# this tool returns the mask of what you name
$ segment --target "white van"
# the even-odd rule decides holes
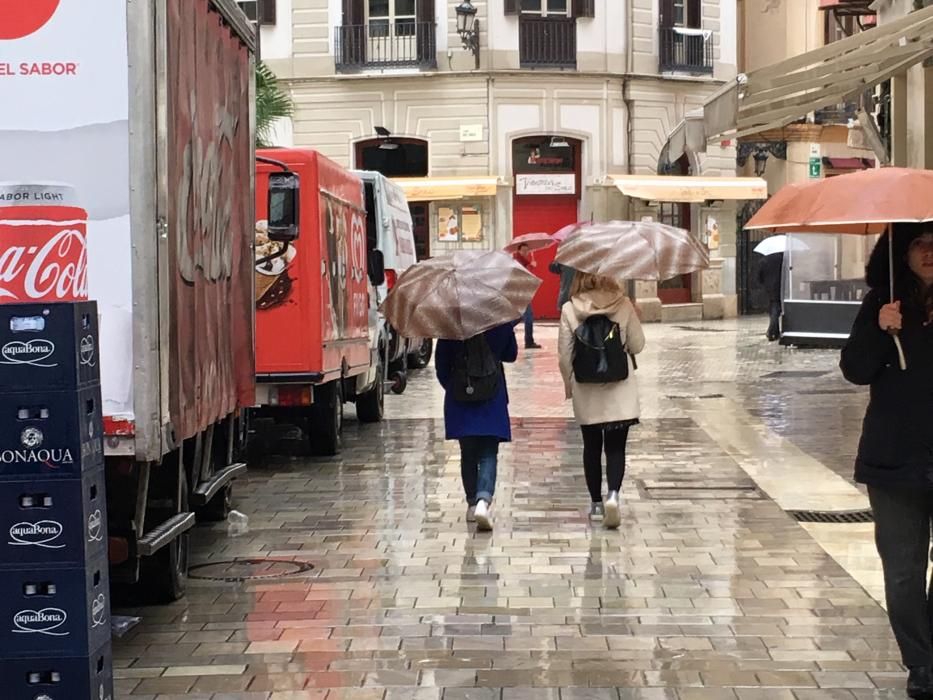
[[[402,188],[378,172],[357,170],[352,172],[362,179],[365,187],[365,202],[367,217],[367,251],[379,250],[382,254],[385,271],[385,281],[376,289],[380,305],[401,275],[417,261],[412,220],[406,197]],[[394,382],[393,390],[400,394],[404,389],[406,368],[424,368],[430,360],[433,349],[432,341],[419,338],[400,338],[393,328],[388,328],[389,345],[388,352],[390,373]]]

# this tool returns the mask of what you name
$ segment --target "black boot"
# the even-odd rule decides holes
[[[933,670],[930,666],[910,667],[907,683],[907,696],[916,700],[929,700],[933,699]]]

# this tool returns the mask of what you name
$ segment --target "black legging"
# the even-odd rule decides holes
[[[625,473],[626,447],[629,425],[609,426],[602,424],[581,426],[584,444],[584,466],[586,483],[593,502],[602,502],[602,452],[605,445],[606,461],[606,473],[609,491],[620,491]]]

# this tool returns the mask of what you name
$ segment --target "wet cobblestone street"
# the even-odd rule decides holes
[[[348,416],[343,455],[331,461],[269,455],[237,485],[237,508],[249,517],[248,532],[228,538],[226,524],[197,527],[192,536],[194,566],[187,597],[175,605],[118,611],[142,616],[142,623],[116,643],[117,698],[137,700],[637,700],[860,700],[903,697],[903,669],[881,605],[870,524],[802,525],[787,513],[799,509],[844,510],[868,507],[850,474],[866,394],[845,384],[836,369],[837,352],[789,350],[764,342],[762,319],[646,328],[648,343],[637,373],[642,397],[642,424],[632,431],[621,528],[613,533],[590,521],[581,463],[582,443],[556,369],[556,327],[538,328],[544,351],[523,354],[509,373],[515,441],[501,450],[494,533],[478,533],[466,522],[456,445],[443,440],[440,391],[430,370],[415,374],[405,396],[388,398],[386,422],[364,427]]]

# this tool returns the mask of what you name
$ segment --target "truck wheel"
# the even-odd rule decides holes
[[[426,338],[416,352],[412,353],[408,356],[408,366],[413,369],[423,369],[429,364],[433,354],[433,341]]]
[[[140,562],[140,584],[143,594],[147,601],[156,604],[170,603],[185,597],[189,559],[189,535],[185,533],[158,551],[151,557],[143,558]],[[188,489],[187,479],[182,478],[181,501],[178,512],[187,512],[189,508]]]
[[[321,386],[315,393],[315,401],[311,408],[311,419],[309,427],[309,437],[312,454],[322,456],[334,456],[340,453],[341,445],[341,438],[343,423],[343,399],[340,379]]]
[[[385,393],[384,370],[382,363],[380,362],[376,370],[376,381],[372,389],[365,393],[357,397],[356,403],[357,415],[358,419],[364,423],[376,423],[382,421],[384,414],[384,403]]]
[[[393,394],[400,395],[404,393],[407,387],[407,373],[403,372],[395,372],[391,377],[392,383],[391,390]]]

